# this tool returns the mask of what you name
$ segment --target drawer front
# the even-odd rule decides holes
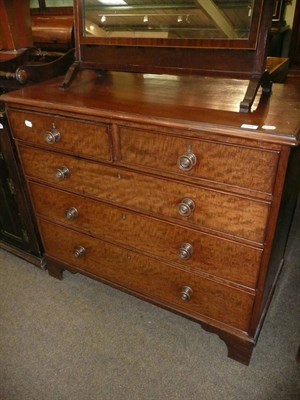
[[[230,325],[242,330],[247,330],[249,323],[253,302],[253,296],[245,292],[212,281],[152,259],[80,233],[40,220],[40,226],[45,247],[46,254],[60,261],[104,279],[120,285],[133,291],[144,295],[151,299],[155,300],[195,317],[206,316]],[[184,285],[192,288],[193,292],[190,301],[182,301],[181,292]],[[80,247],[85,249],[85,253],[80,257],[75,257],[73,252]]]
[[[109,241],[116,242],[161,258],[180,264],[188,268],[198,269],[211,274],[255,289],[261,256],[261,250],[219,238],[145,216],[76,195],[63,192],[59,190],[51,189],[39,184],[31,183],[30,188],[36,212],[41,216],[76,229],[84,231]],[[189,243],[192,247],[184,246]]]
[[[53,153],[44,152],[40,150],[20,146],[19,149],[26,175],[60,187],[70,189],[74,191],[138,210],[183,220],[193,224],[197,227],[201,226],[260,243],[264,241],[265,228],[269,209],[269,205],[263,202],[188,185],[109,167],[95,163]],[[178,212],[178,205],[186,198],[194,199],[196,207],[190,217],[181,217]],[[55,177],[55,172],[67,166],[70,174],[68,178],[58,181]]]
[[[14,137],[30,143],[48,147],[52,149],[69,152],[75,155],[80,155],[108,161],[112,160],[111,151],[111,141],[109,131],[109,125],[92,123],[65,118],[53,115],[42,114],[17,111],[9,111],[9,118]]]
[[[125,164],[137,165],[150,168],[157,170],[195,177],[201,178],[240,187],[268,193],[272,192],[277,167],[278,157],[278,153],[264,150],[224,144],[215,142],[208,142],[153,133],[148,131],[131,128],[119,127],[121,159]],[[182,156],[191,151],[195,156],[195,164],[190,170],[186,170],[179,167],[180,163],[186,162],[187,168],[192,165]]]

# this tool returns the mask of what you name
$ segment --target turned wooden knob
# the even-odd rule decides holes
[[[178,256],[183,260],[188,260],[191,256],[193,252],[193,246],[189,243],[182,243],[179,249],[178,250]]]
[[[190,171],[195,165],[197,161],[196,155],[191,151],[188,151],[181,156],[180,156],[177,163],[180,170],[185,171]]]
[[[78,211],[75,207],[72,207],[68,208],[65,212],[65,218],[68,220],[72,220],[78,217]]]
[[[184,302],[190,301],[193,294],[193,291],[191,287],[187,286],[183,286],[181,289],[181,293],[180,294],[181,300],[186,301]]]
[[[70,172],[68,168],[64,166],[63,166],[59,168],[58,168],[55,173],[55,178],[59,181],[61,181],[69,177],[70,176]]]
[[[75,248],[73,254],[75,258],[81,258],[85,255],[86,251],[86,250],[83,246],[79,246]]]
[[[46,142],[49,144],[53,144],[59,141],[61,136],[59,131],[56,129],[55,124],[52,124],[52,127],[50,131],[46,132],[44,137]]]
[[[186,217],[190,216],[193,212],[195,208],[195,204],[193,200],[188,198],[184,198],[177,206],[177,210],[179,214],[180,215]]]

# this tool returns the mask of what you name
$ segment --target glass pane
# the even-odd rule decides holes
[[[84,26],[85,30],[85,36],[90,36],[106,38],[118,37],[133,38],[198,39],[248,39],[250,30],[253,4],[255,0],[235,0],[231,1],[223,0],[155,0],[151,1],[147,0],[84,0],[85,14]]]
[[[73,0],[46,0],[46,7],[73,7]]]
[[[39,4],[38,0],[30,0],[30,8],[39,8]]]

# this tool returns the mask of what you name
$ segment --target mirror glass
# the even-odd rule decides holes
[[[84,0],[83,31],[85,37],[107,38],[178,39],[249,39],[254,0],[160,0]]]

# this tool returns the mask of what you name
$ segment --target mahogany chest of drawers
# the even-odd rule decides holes
[[[244,115],[237,112],[235,100],[243,90],[242,82],[190,77],[156,77],[137,74],[113,73],[101,78],[91,71],[82,71],[68,91],[60,91],[58,79],[4,96],[10,125],[17,147],[43,242],[49,274],[61,279],[63,270],[82,273],[199,322],[205,329],[217,333],[227,344],[230,357],[248,364],[283,262],[284,250],[298,190],[299,151],[297,147],[299,134],[299,95],[295,87],[277,86],[267,105],[257,104],[254,112]]]

